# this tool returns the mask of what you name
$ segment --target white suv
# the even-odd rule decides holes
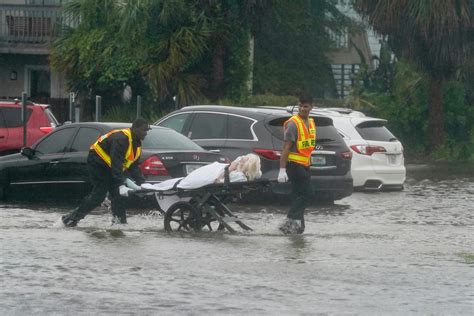
[[[361,112],[345,108],[314,108],[313,112],[330,117],[333,121],[334,125],[352,151],[353,153],[351,171],[355,190],[402,190],[406,175],[406,170],[404,164],[403,147],[401,143],[385,126],[387,121],[383,119],[368,117]]]

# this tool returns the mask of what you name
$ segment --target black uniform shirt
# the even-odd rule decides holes
[[[145,181],[144,177],[138,166],[138,160],[133,163],[124,173],[123,169],[123,165],[125,161],[125,157],[129,144],[128,138],[123,132],[118,132],[112,134],[101,143],[102,148],[111,158],[111,170],[113,182],[118,186],[123,184],[127,177],[131,177],[139,185]],[[89,156],[93,162],[108,167],[108,165],[98,156],[94,150],[91,150]],[[132,133],[132,142],[134,154],[137,152],[137,148],[141,146],[141,140]]]

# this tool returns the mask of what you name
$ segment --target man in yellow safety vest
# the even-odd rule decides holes
[[[73,227],[91,211],[102,203],[108,191],[110,195],[113,223],[127,224],[126,212],[121,195],[127,192],[125,185],[126,179],[130,176],[139,185],[145,181],[142,173],[137,163],[141,153],[141,143],[147,134],[147,132],[150,128],[148,122],[139,118],[133,122],[132,127],[118,130],[113,130],[102,136],[90,147],[87,162],[90,180],[93,187],[91,192],[88,196],[84,198],[79,207],[69,214],[62,217],[62,221],[66,227]]]
[[[299,234],[303,233],[305,228],[304,219],[304,211],[313,199],[313,192],[310,169],[311,161],[311,152],[315,149],[316,131],[316,127],[313,119],[309,117],[313,101],[311,96],[303,96],[299,98],[298,113],[294,115],[284,123],[284,142],[280,160],[280,169],[278,177],[278,182],[283,183],[290,180],[292,187],[293,200],[285,221],[279,228],[284,234]]]

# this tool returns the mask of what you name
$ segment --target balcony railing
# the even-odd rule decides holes
[[[45,44],[50,42],[60,35],[63,24],[73,25],[65,17],[61,6],[57,5],[44,6],[42,5],[16,5],[0,4],[0,42],[19,43]]]

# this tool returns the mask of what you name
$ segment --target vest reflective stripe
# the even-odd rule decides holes
[[[309,163],[310,157],[306,157],[299,154],[294,153],[290,152],[288,155],[288,160],[291,161],[297,162],[304,165],[309,165]]]
[[[110,155],[106,153],[103,149],[100,144],[111,135],[118,132],[122,132],[127,136],[129,141],[129,145],[124,158],[123,166],[122,170],[128,169],[131,165],[133,163],[140,157],[141,151],[141,147],[137,147],[136,153],[134,155],[133,148],[133,143],[132,138],[131,131],[128,127],[127,129],[117,130],[113,130],[106,134],[101,136],[90,148],[94,150],[103,161],[111,168],[111,159]]]
[[[310,160],[311,154],[315,147],[316,131],[314,120],[311,118],[309,118],[309,130],[306,126],[302,118],[298,115],[294,115],[284,123],[285,130],[290,121],[295,123],[298,133],[298,138],[296,143],[296,147],[298,152],[290,152],[288,156],[288,160],[292,161],[308,166],[310,165]]]

